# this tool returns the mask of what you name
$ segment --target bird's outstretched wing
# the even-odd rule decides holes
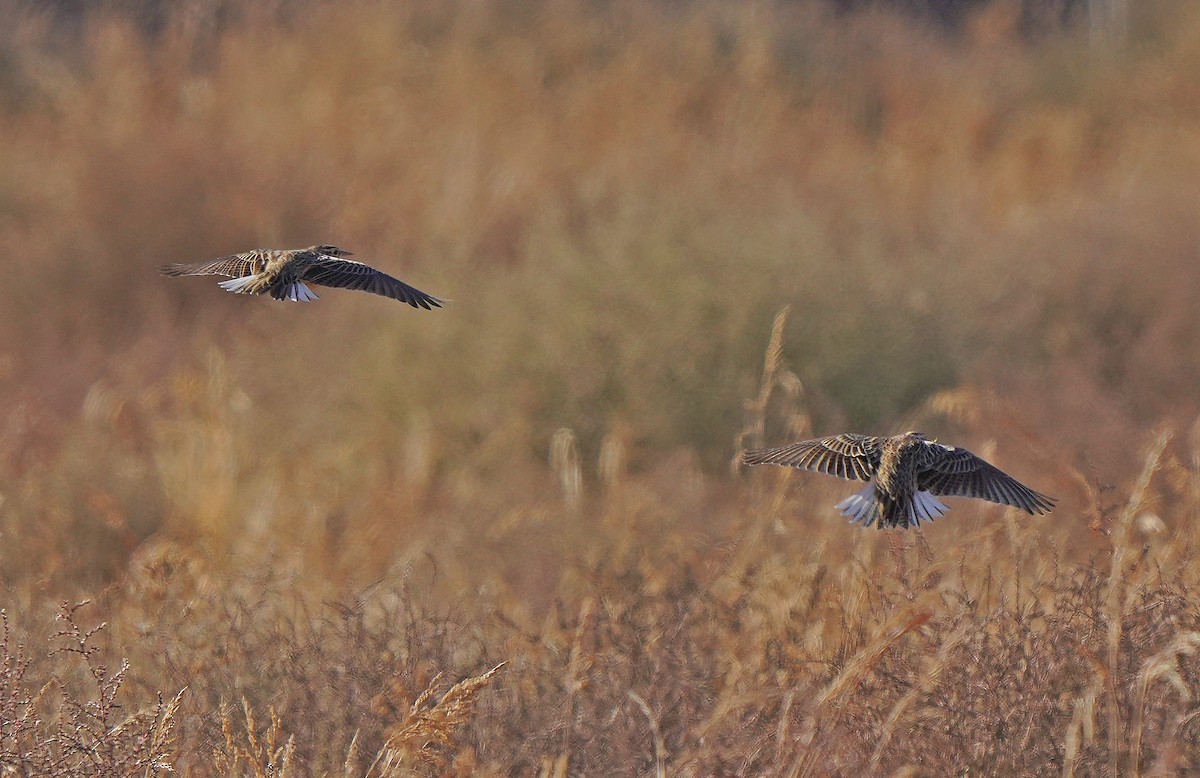
[[[1044,514],[1050,512],[1055,503],[1054,499],[1032,490],[981,458],[964,449],[930,443],[933,453],[932,462],[927,469],[918,474],[918,488],[942,496],[961,496],[981,499],[1018,508],[1032,514]]]
[[[776,448],[747,451],[743,454],[743,462],[748,465],[771,464],[791,467],[828,474],[850,480],[870,480],[874,475],[880,463],[883,438],[848,433],[824,438],[804,441]]]
[[[326,256],[317,262],[307,267],[303,275],[303,280],[325,286],[361,290],[404,302],[414,307],[421,307],[428,309],[441,306],[442,301],[410,286],[389,275],[360,262]]]
[[[171,264],[163,265],[158,268],[160,273],[168,276],[209,275],[220,275],[235,278],[255,274],[261,269],[257,266],[262,262],[256,262],[256,255],[253,251],[243,254],[225,256],[213,260],[197,263]]]

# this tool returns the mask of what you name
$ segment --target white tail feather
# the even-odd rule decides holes
[[[296,302],[306,302],[319,299],[305,283],[298,281],[290,285],[287,289],[285,293],[286,298]]]
[[[875,485],[873,480],[862,490],[846,498],[837,504],[836,508],[844,515],[848,516],[852,522],[858,522],[866,526],[872,525],[879,517],[880,505],[875,493]],[[930,521],[945,514],[950,509],[928,491],[919,491],[914,494],[912,499],[903,509],[910,525],[917,525],[921,520]]]
[[[947,506],[940,502],[932,493],[923,490],[916,492],[911,503],[915,509],[916,516],[930,522],[935,518],[943,515],[949,510]]]
[[[235,293],[249,293],[249,288],[260,280],[257,275],[249,275],[225,280],[219,282],[219,286],[228,291]]]
[[[847,516],[854,522],[860,522],[868,526],[873,522],[878,511],[878,504],[874,492],[875,486],[873,480],[862,490],[844,499],[835,506],[842,514]]]

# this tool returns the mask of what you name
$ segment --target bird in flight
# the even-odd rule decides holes
[[[942,496],[972,497],[1018,508],[1032,514],[1045,514],[1052,510],[1056,501],[1027,487],[981,458],[966,450],[929,440],[919,431],[889,437],[876,437],[850,433],[804,441],[781,447],[743,452],[742,460],[747,465],[773,464],[833,475],[849,480],[868,481],[866,488],[838,503],[836,507],[853,522],[859,522],[864,526],[907,528],[943,515],[949,508],[936,498]]]
[[[270,294],[274,299],[304,302],[319,299],[307,284],[362,290],[427,309],[441,306],[442,301],[365,264],[344,258],[353,255],[351,251],[330,245],[318,245],[307,248],[290,250],[259,249],[193,264],[171,264],[160,266],[158,270],[166,276],[219,275],[230,277],[218,284],[228,291],[241,294]]]

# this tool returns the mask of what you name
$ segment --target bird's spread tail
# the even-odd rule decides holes
[[[907,502],[907,508],[909,523],[915,526],[919,520],[930,521],[945,514],[950,509],[930,492],[921,490],[915,493],[911,501]]]
[[[219,286],[228,291],[241,294],[254,293],[258,290],[254,289],[260,281],[259,275],[249,275],[241,277],[232,278],[218,282]]]
[[[870,482],[867,487],[838,503],[835,507],[853,522],[861,523],[865,528],[875,524],[880,527],[889,526],[916,526],[921,520],[930,521],[945,514],[949,508],[928,491],[917,491],[910,500],[885,504],[876,492],[874,482]]]
[[[848,516],[852,522],[858,522],[869,528],[875,522],[879,513],[880,504],[875,494],[875,487],[873,482],[862,490],[844,499],[835,506],[842,514]]]
[[[279,300],[290,300],[296,302],[306,302],[319,299],[317,295],[302,281],[296,281],[289,284],[276,286],[271,291],[272,296]]]

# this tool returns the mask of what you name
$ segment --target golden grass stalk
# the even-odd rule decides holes
[[[1129,542],[1134,520],[1146,502],[1150,485],[1162,462],[1162,455],[1172,436],[1170,430],[1159,430],[1144,458],[1144,465],[1125,506],[1118,515],[1111,537],[1113,545],[1110,570],[1105,599],[1104,611],[1107,622],[1107,654],[1110,702],[1108,712],[1109,766],[1112,775],[1119,775],[1122,736],[1120,699],[1116,683],[1117,671],[1120,665],[1120,644],[1124,614],[1123,604],[1127,587],[1132,591],[1137,583],[1127,580],[1126,559],[1130,552]]]
[[[1070,723],[1064,743],[1062,778],[1073,778],[1076,772],[1078,759],[1083,745],[1090,744],[1094,738],[1095,718],[1095,709],[1098,691],[1095,687],[1089,687],[1075,702]]]
[[[975,626],[965,619],[943,642],[932,662],[916,683],[895,704],[885,720],[870,762],[870,770],[876,773],[885,750],[902,718],[912,705],[922,697],[934,691],[954,649],[958,647]]]
[[[173,767],[163,756],[171,751],[174,744],[173,735],[178,711],[188,687],[184,686],[169,702],[164,705],[160,696],[159,702],[153,712],[155,723],[150,733],[147,751],[149,756],[143,775],[149,778],[163,771],[169,772],[173,771]],[[130,718],[129,723],[135,722],[140,716]]]
[[[1195,696],[1194,691],[1181,672],[1180,663],[1181,657],[1194,655],[1200,652],[1200,632],[1188,631],[1181,633],[1165,648],[1145,661],[1140,668],[1137,679],[1138,700],[1135,712],[1136,719],[1133,730],[1132,763],[1133,774],[1137,776],[1141,774],[1141,753],[1147,697],[1150,686],[1158,680],[1165,680],[1171,685],[1185,703],[1191,703]]]
[[[578,508],[582,494],[582,471],[577,441],[573,430],[564,427],[557,430],[552,437],[550,451],[550,464],[558,479],[565,504],[573,510]]]
[[[445,766],[443,753],[452,746],[454,733],[471,720],[477,704],[479,693],[491,683],[495,674],[508,663],[503,661],[485,673],[465,679],[454,685],[435,703],[430,705],[444,676],[440,672],[419,695],[403,720],[389,728],[385,746],[365,774],[369,776],[378,768],[377,776],[392,775],[403,769],[411,769],[419,765]]]
[[[273,705],[269,709],[270,723],[265,733],[265,741],[260,737],[253,709],[247,698],[242,697],[243,723],[240,733],[235,733],[235,725],[228,705],[222,704],[222,728],[224,748],[214,753],[214,762],[226,775],[235,776],[241,775],[242,768],[248,769],[255,778],[287,778],[295,774],[295,737],[291,736],[281,743],[283,732],[282,720]]]
[[[569,755],[565,754],[561,754],[557,758],[553,759],[546,757],[542,759],[539,767],[538,778],[566,778],[568,773]]]
[[[359,762],[359,748],[358,744],[360,732],[356,730],[347,749],[347,752],[342,766],[343,770],[343,778],[356,778],[361,774],[361,770]]]
[[[1089,662],[1094,671],[1094,680],[1076,700],[1073,706],[1072,716],[1064,743],[1063,778],[1073,778],[1082,747],[1093,742],[1095,735],[1096,702],[1108,685],[1108,671],[1104,664],[1086,650],[1080,648],[1079,653]]]
[[[843,694],[873,668],[887,651],[904,635],[926,623],[932,615],[926,610],[909,611],[903,613],[893,621],[894,626],[884,632],[882,637],[866,647],[853,657],[817,700],[816,705],[818,710]]]
[[[568,764],[572,748],[571,740],[574,730],[575,712],[577,695],[586,688],[588,674],[594,661],[593,654],[584,647],[589,631],[594,628],[595,616],[595,599],[586,597],[580,607],[578,620],[572,641],[568,663],[566,683],[566,702],[565,709],[566,719],[560,756],[564,761],[564,766]]]
[[[882,633],[878,639],[863,648],[851,659],[817,699],[800,733],[800,740],[805,748],[785,773],[790,777],[810,774],[813,768],[812,761],[818,749],[812,747],[824,708],[841,697],[860,681],[880,660],[889,649],[906,634],[926,623],[933,615],[928,611],[909,608],[901,612]]]
[[[778,312],[774,318],[771,332],[764,357],[763,366],[757,397],[746,401],[743,406],[749,415],[748,426],[738,436],[734,446],[735,456],[731,463],[731,469],[735,474],[740,468],[740,458],[742,449],[746,446],[748,439],[751,445],[762,445],[765,436],[766,412],[772,393],[776,385],[776,375],[782,363],[783,333],[791,306],[786,304]]]
[[[645,699],[632,690],[627,690],[627,695],[645,715],[650,724],[652,733],[655,758],[655,778],[666,778],[666,751],[665,744],[658,721]]]

